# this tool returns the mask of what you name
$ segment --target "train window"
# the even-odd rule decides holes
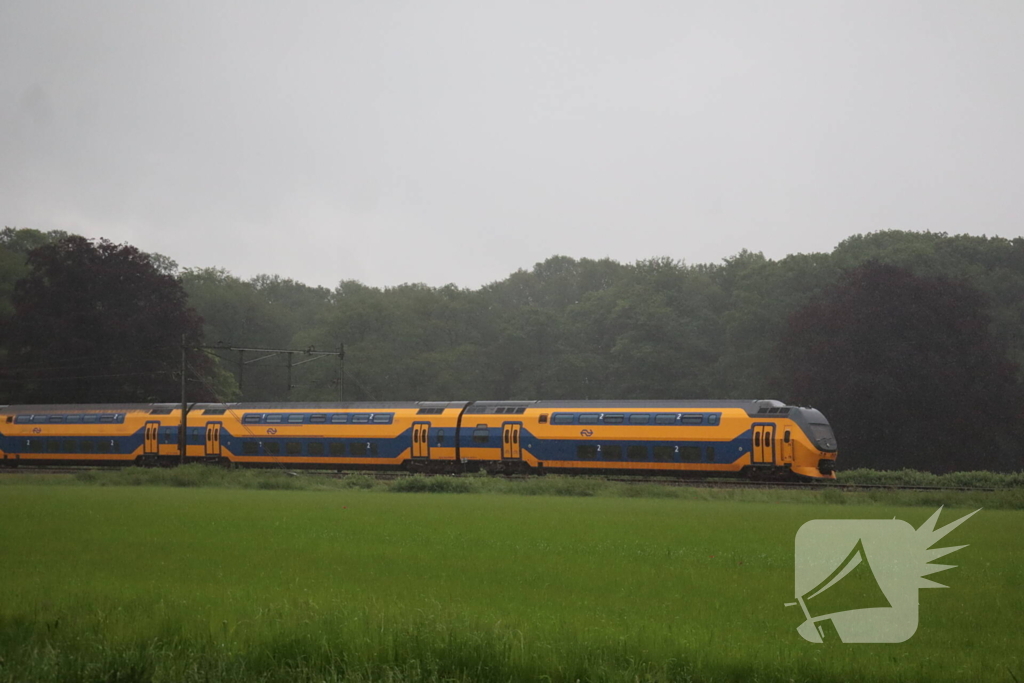
[[[680,446],[679,448],[681,460],[685,462],[695,462],[700,460],[701,454],[701,448],[697,446]]]
[[[580,414],[578,418],[579,424],[597,424],[599,419],[599,415],[595,413],[588,414]]]
[[[120,442],[115,440],[110,441],[111,448],[111,452],[116,454],[121,452],[120,446]]]
[[[305,414],[289,414],[287,417],[287,422],[291,424],[300,424],[304,422],[305,418]]]
[[[548,415],[546,414],[540,414],[538,420],[539,424],[544,424],[548,422]]]
[[[169,408],[155,408],[150,411],[149,415],[170,415],[173,409]]]
[[[705,450],[706,458],[708,462],[713,462],[715,458],[715,448],[712,446],[708,446]]]
[[[476,443],[489,443],[490,431],[486,424],[478,424],[476,428],[473,431],[473,441]]]
[[[370,420],[370,414],[352,414],[351,419],[351,423],[368,423]]]
[[[102,439],[97,441],[97,453],[106,454],[110,453],[110,448],[111,442],[108,440],[104,440]]]
[[[274,440],[264,442],[264,449],[266,454],[275,456],[280,455],[281,450],[281,446],[279,441]]]
[[[646,414],[634,414],[629,416],[629,424],[648,424],[650,421],[650,415]]]
[[[269,414],[265,416],[265,422],[269,424],[274,424],[282,422],[284,416],[280,414]]]
[[[516,408],[515,413],[518,414],[524,414],[526,410],[526,406],[521,406]]]
[[[99,423],[113,423],[116,417],[113,415],[104,414],[99,416]]]
[[[761,443],[760,442],[761,431],[755,431],[754,436],[754,446],[756,447],[760,447]]]
[[[60,450],[61,444],[60,440],[54,439],[49,439],[47,445],[47,449],[49,453],[57,453],[61,452]]]
[[[417,412],[418,415],[435,415],[442,414],[445,408],[420,408]]]
[[[657,445],[653,447],[654,460],[661,462],[669,462],[673,460],[674,450],[674,446],[661,445]]]
[[[551,424],[572,424],[574,420],[574,414],[562,413],[560,414],[554,414],[551,419]]]
[[[32,439],[31,442],[31,446],[30,451],[34,453],[42,453],[44,450],[44,443],[42,439]]]
[[[605,444],[601,451],[603,460],[622,460],[622,446],[619,444]]]
[[[331,423],[337,424],[342,423],[349,423],[349,415],[344,413],[337,413],[331,415]]]
[[[44,423],[48,422],[48,416],[44,415],[37,415],[33,416],[31,421],[34,423]]]
[[[324,452],[324,447],[322,442],[318,441],[312,441],[307,443],[307,451],[308,455],[313,456],[322,456]]]
[[[606,424],[619,424],[623,423],[624,419],[624,415],[620,414],[605,414],[603,417],[603,422]]]
[[[643,461],[648,460],[648,447],[645,445],[630,445],[627,450],[627,455],[630,460],[639,461]]]
[[[243,415],[243,424],[258,424],[262,421],[263,415],[261,414],[250,414],[252,413]]]
[[[309,418],[309,423],[326,423],[326,414],[312,414]]]
[[[98,422],[98,415],[82,415],[82,423],[94,423]]]
[[[78,451],[82,453],[93,453],[93,441],[81,440],[78,445]]]
[[[7,424],[8,423],[10,423],[13,421],[13,417],[15,416],[8,415],[6,419]]]
[[[82,423],[82,415],[67,415],[66,418],[66,423]]]
[[[377,456],[378,454],[378,444],[375,442],[371,442],[369,445],[370,455],[373,456]]]
[[[227,409],[205,409],[202,414],[205,415],[224,415]]]
[[[437,441],[437,445],[440,446],[443,444],[445,431],[444,429],[438,429],[436,435]]]
[[[62,451],[66,453],[72,453],[76,451],[75,441],[71,440],[63,440],[63,447]]]
[[[598,447],[596,444],[577,444],[577,458],[583,460],[592,460],[597,457]]]
[[[297,441],[290,441],[286,443],[286,454],[291,456],[294,455],[302,455],[302,443]]]
[[[14,423],[18,424],[31,423],[32,419],[32,415],[17,415]]]
[[[510,431],[512,430],[507,429],[505,430],[504,431],[504,436],[503,434],[504,443],[508,444],[510,440]]]
[[[668,424],[675,424],[676,420],[676,414],[657,414],[655,417],[655,423],[663,425]]]
[[[48,422],[53,423],[63,423],[65,419],[64,416],[49,416],[48,421]]]
[[[243,455],[254,456],[259,454],[259,445],[258,441],[251,439],[244,439],[243,442]]]
[[[393,414],[389,413],[382,414],[372,414],[372,422],[375,424],[389,424],[392,422]]]
[[[345,446],[345,442],[337,440],[331,440],[329,446],[329,451],[331,456],[344,456],[346,452]]]
[[[791,434],[790,430],[786,430],[784,433],[784,440],[783,438],[784,443],[790,443],[791,439]]]
[[[720,414],[710,414],[707,421],[709,425],[714,426],[718,425],[720,420]]]
[[[352,456],[365,456],[367,453],[367,448],[368,444],[365,442],[352,442],[350,445],[350,451]]]
[[[703,415],[699,414],[682,414],[681,417],[681,423],[687,425],[698,425],[703,423]]]

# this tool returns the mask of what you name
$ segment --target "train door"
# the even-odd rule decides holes
[[[221,456],[220,432],[222,423],[218,422],[211,422],[206,424],[206,435],[205,456]]]
[[[144,455],[158,455],[158,436],[160,423],[156,421],[150,421],[145,423],[144,430]]]
[[[521,423],[505,422],[502,428],[502,459],[508,459],[521,460],[522,454],[520,439]]]
[[[785,428],[782,437],[778,443],[778,448],[782,463],[792,463],[794,458],[794,448],[792,438],[792,428]]]
[[[412,458],[430,458],[430,453],[429,432],[430,426],[430,422],[413,422],[412,439]]]
[[[774,442],[775,424],[762,424],[753,426],[753,447],[752,462],[755,464],[774,464],[775,460],[775,451],[776,447]]]
[[[763,436],[762,440],[763,456],[763,462],[766,464],[774,464],[776,457],[775,428],[775,424],[763,426]]]

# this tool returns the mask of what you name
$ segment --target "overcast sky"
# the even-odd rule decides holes
[[[383,287],[411,281],[477,287],[556,254],[629,261],[656,256],[711,263],[747,248],[777,259],[795,252],[828,251],[848,235],[886,228],[1011,236],[1024,235],[1024,2],[971,0],[645,1],[336,0],[332,2],[183,0],[173,2],[2,0],[0,4],[0,223],[10,226],[65,230],[161,252],[188,267],[219,266],[245,278],[265,271],[328,287],[348,278]]]

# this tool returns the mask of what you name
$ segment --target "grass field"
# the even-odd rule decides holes
[[[948,537],[946,545],[971,544],[950,558],[958,567],[933,577],[950,589],[920,591],[921,626],[912,640],[898,645],[810,645],[796,633],[801,614],[782,605],[793,600],[793,539],[798,528],[811,518],[901,518],[918,527],[931,513],[928,508],[730,500],[482,494],[442,495],[351,489],[323,491],[153,487],[47,486],[6,482],[0,489],[0,681],[312,681],[317,680],[586,681],[686,680],[707,681],[1024,681],[1023,512],[985,509]],[[965,510],[945,510],[944,523]]]

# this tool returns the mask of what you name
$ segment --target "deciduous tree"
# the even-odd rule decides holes
[[[81,403],[175,401],[180,395],[181,348],[183,337],[188,350],[186,356],[192,380],[187,392],[192,400],[215,400],[211,359],[195,347],[202,343],[202,320],[190,306],[179,279],[159,271],[148,255],[129,245],[117,245],[105,240],[91,241],[79,236],[70,236],[37,247],[28,254],[29,273],[17,282],[13,296],[14,312],[8,327],[10,354],[4,372],[6,382],[17,388],[12,399],[24,403]]]
[[[1020,468],[1019,440],[1022,411],[1021,390],[1016,367],[1007,359],[1007,348],[992,334],[986,299],[968,284],[940,277],[918,276],[898,266],[869,263],[848,272],[840,282],[791,315],[778,349],[783,377],[790,387],[790,400],[820,408],[833,425],[838,438],[844,467],[913,468],[943,472],[959,469]]]

